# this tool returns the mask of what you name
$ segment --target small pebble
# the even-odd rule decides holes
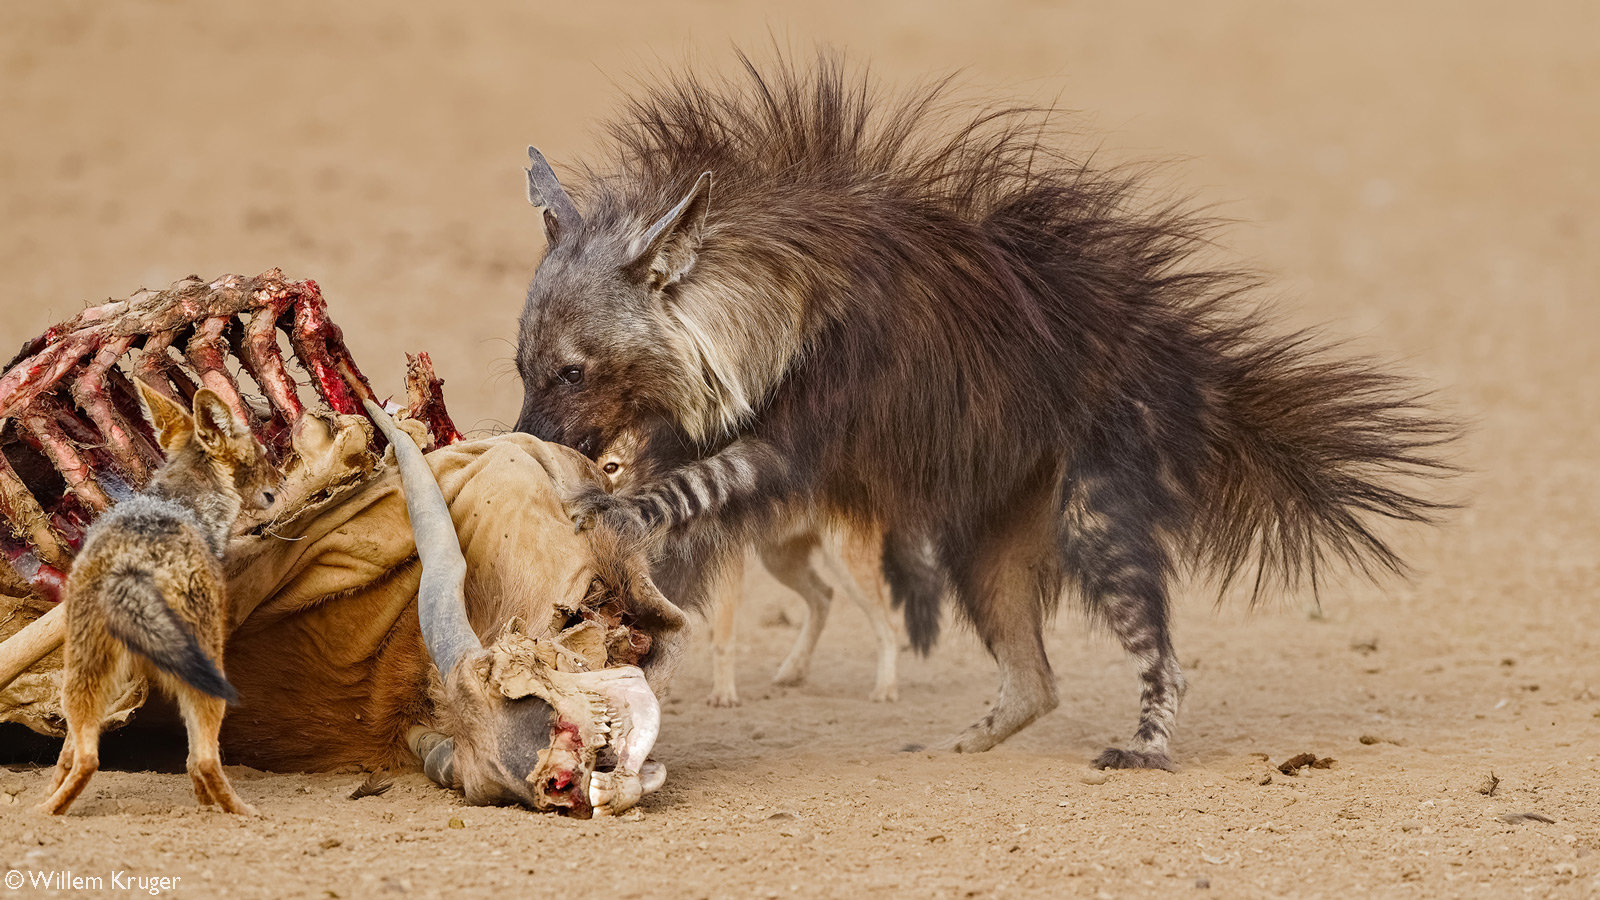
[[[1109,776],[1102,770],[1091,770],[1083,775],[1081,778],[1082,783],[1090,785],[1100,785],[1106,783]]]

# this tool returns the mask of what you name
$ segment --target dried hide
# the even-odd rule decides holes
[[[227,557],[232,626],[225,657],[227,674],[241,697],[224,722],[221,744],[227,761],[275,771],[417,765],[406,734],[415,727],[449,731],[449,714],[438,707],[439,679],[418,630],[417,597],[421,572],[397,469],[371,452],[372,426],[364,417],[323,412],[307,413],[295,427],[276,519],[242,522]],[[442,446],[425,456],[450,510],[468,573],[465,588],[468,622],[487,646],[513,627],[544,652],[578,655],[587,667],[640,665],[658,696],[675,667],[683,640],[683,614],[653,590],[629,590],[625,571],[642,563],[595,531],[576,532],[562,505],[562,495],[600,478],[592,463],[574,451],[518,433]],[[18,721],[42,733],[60,734],[58,653],[40,663],[0,695],[0,720]],[[8,600],[17,606],[0,613],[24,624],[39,613],[42,602]],[[412,420],[406,430],[426,446],[428,430]],[[143,691],[121,704],[124,716],[143,701]],[[0,636],[17,629],[0,623]]]

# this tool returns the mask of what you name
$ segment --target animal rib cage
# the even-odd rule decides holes
[[[351,356],[314,280],[290,281],[274,268],[253,278],[230,274],[209,282],[192,275],[161,291],[143,290],[126,299],[91,307],[26,343],[0,379],[0,591],[58,599],[64,574],[92,519],[143,486],[164,457],[144,417],[131,380],[136,377],[186,406],[200,387],[212,389],[241,414],[278,464],[288,455],[291,430],[310,404],[325,403],[339,414],[365,415],[361,400],[374,398],[371,387]],[[427,424],[437,446],[459,441],[426,352],[408,358],[407,389],[410,414]]]

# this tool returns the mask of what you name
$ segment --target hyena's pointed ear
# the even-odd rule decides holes
[[[181,447],[194,430],[193,420],[188,410],[144,381],[135,378],[135,383],[147,412],[147,416],[157,432],[158,441],[163,450],[169,453]]]
[[[236,417],[233,410],[220,396],[209,389],[201,389],[195,395],[193,401],[193,427],[196,438],[209,455],[230,458],[238,456],[243,442],[250,436],[248,426]]]
[[[530,162],[529,168],[525,170],[527,175],[527,194],[530,204],[536,207],[543,207],[543,218],[548,246],[555,245],[563,233],[575,232],[582,224],[581,216],[540,151],[530,145],[527,149]]]
[[[705,172],[697,180],[686,196],[672,209],[651,225],[635,243],[636,251],[626,269],[631,276],[656,288],[675,282],[693,268],[703,237],[712,181],[712,172]]]

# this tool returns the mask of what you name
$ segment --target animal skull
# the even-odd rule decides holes
[[[517,803],[539,810],[563,809],[577,815],[612,815],[625,811],[664,782],[665,768],[647,759],[660,730],[660,708],[642,670],[633,665],[612,666],[609,661],[641,652],[630,629],[612,625],[590,610],[555,608],[544,632],[552,637],[534,637],[521,619],[510,620],[492,645],[485,648],[467,622],[463,590],[466,566],[445,501],[419,448],[376,404],[366,400],[368,412],[395,449],[422,570],[417,606],[424,641],[443,682],[445,704],[456,721],[453,738],[416,728],[409,739],[430,778],[441,785],[462,790],[471,804]],[[579,621],[560,628],[574,613]]]

